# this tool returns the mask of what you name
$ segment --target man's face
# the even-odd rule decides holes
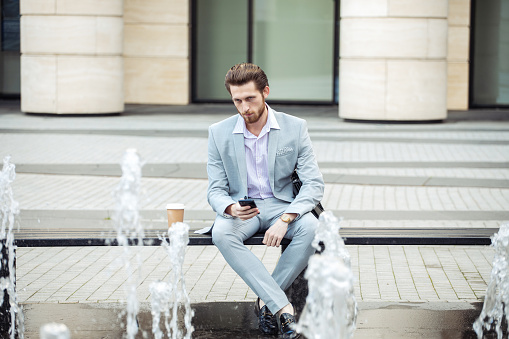
[[[253,81],[246,84],[238,86],[230,86],[230,90],[233,102],[235,105],[239,113],[244,119],[247,124],[252,124],[258,122],[264,116],[266,111],[265,100],[269,93],[269,89],[268,85],[261,93],[256,87]]]

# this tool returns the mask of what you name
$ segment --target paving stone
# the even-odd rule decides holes
[[[470,219],[474,214],[492,215],[509,210],[509,187],[481,186],[495,179],[499,184],[509,179],[509,121],[421,125],[382,125],[345,123],[336,117],[308,117],[308,123],[317,159],[325,176],[332,179],[326,186],[323,203],[326,208],[360,216],[343,220],[340,227],[375,227],[498,228],[502,223],[501,218],[479,217]],[[146,170],[163,173],[193,168],[195,176],[176,177],[146,176],[142,178],[141,210],[151,215],[143,218],[148,227],[165,225],[164,207],[169,201],[185,202],[187,211],[199,222],[210,223],[214,215],[206,199],[207,179],[196,170],[204,170],[207,159],[207,126],[231,114],[233,110],[220,115],[129,115],[114,117],[45,118],[20,114],[0,114],[0,157],[11,154],[13,163],[33,171],[17,174],[13,187],[24,216],[18,220],[22,227],[46,227],[59,223],[54,217],[43,217],[44,213],[67,212],[72,224],[81,225],[92,222],[70,213],[95,211],[106,220],[92,219],[97,223],[108,224],[115,208],[113,193],[119,181],[118,166],[126,148],[136,148],[146,163]],[[490,279],[494,250],[486,246],[348,246],[356,281],[354,289],[358,300],[399,302],[458,301],[477,301],[482,299]],[[118,260],[122,249],[103,247],[78,248],[17,248],[17,286],[21,302],[62,302],[124,302],[126,274]],[[187,249],[183,268],[190,297],[193,302],[228,300],[243,301],[255,299],[255,295],[229,267],[215,247],[194,246]],[[140,255],[144,266],[140,273],[138,299],[150,300],[148,288],[153,281],[172,278],[171,264],[164,249],[152,247],[141,250]],[[277,263],[280,250],[261,246],[249,246],[271,272]],[[347,176],[355,176],[367,182],[343,183],[334,180]],[[93,167],[110,166],[103,174],[94,175]],[[50,170],[69,169],[61,173],[43,173],[38,167]],[[401,184],[405,178],[414,180],[423,184]],[[446,218],[433,217],[453,213]],[[379,177],[374,184],[369,177]],[[434,180],[440,184],[426,186]],[[164,136],[154,131],[167,132]]]

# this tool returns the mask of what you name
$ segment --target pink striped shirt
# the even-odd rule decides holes
[[[271,129],[280,129],[271,108],[267,104],[268,114],[268,118],[266,123],[258,137],[249,132],[246,126],[244,119],[239,115],[236,126],[233,131],[234,134],[238,133],[244,135],[245,151],[246,157],[248,196],[254,198],[264,199],[274,197],[270,184],[268,170],[268,143],[269,133]]]

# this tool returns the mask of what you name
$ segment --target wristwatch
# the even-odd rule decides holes
[[[288,224],[290,224],[292,221],[291,217],[287,215],[285,215],[283,214],[280,218],[282,221]]]

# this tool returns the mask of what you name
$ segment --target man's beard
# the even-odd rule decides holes
[[[241,115],[245,121],[246,124],[252,124],[258,122],[261,118],[266,107],[264,103],[260,110],[259,110],[255,112],[249,111],[246,113],[255,113],[249,116],[245,116],[244,114],[241,114]]]

